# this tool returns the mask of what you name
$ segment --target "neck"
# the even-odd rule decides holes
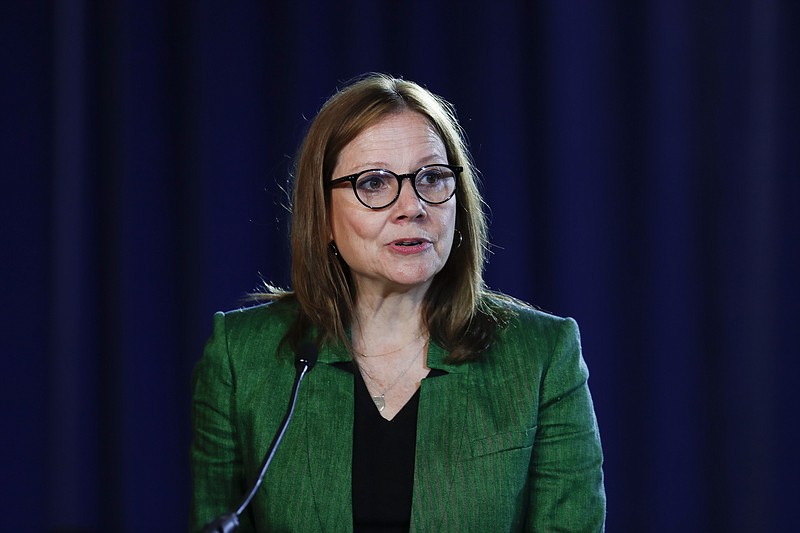
[[[379,354],[402,347],[419,337],[427,337],[427,332],[422,320],[422,308],[423,300],[416,295],[402,294],[393,294],[380,297],[359,297],[356,302],[354,319],[352,325],[352,341],[355,349],[367,355]]]

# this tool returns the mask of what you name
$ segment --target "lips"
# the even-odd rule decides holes
[[[412,254],[421,253],[429,249],[432,245],[430,240],[423,238],[412,237],[405,239],[398,239],[389,243],[391,249],[398,253],[407,254]]]
[[[427,239],[423,238],[410,238],[406,239],[398,239],[393,241],[389,244],[393,246],[417,246],[429,243],[431,242]]]

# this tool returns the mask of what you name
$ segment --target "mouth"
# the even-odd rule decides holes
[[[400,239],[390,242],[389,245],[392,249],[399,253],[410,254],[420,253],[429,249],[432,245],[430,240],[423,238],[413,238]]]

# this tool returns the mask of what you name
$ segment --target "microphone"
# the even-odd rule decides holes
[[[260,468],[259,474],[250,491],[243,499],[236,511],[231,513],[220,516],[210,522],[203,528],[202,533],[230,533],[236,530],[239,526],[238,518],[249,504],[263,481],[267,469],[272,460],[276,450],[281,441],[291,419],[295,407],[300,385],[304,377],[316,364],[319,353],[317,347],[312,343],[307,341],[301,344],[296,353],[294,366],[296,370],[296,374],[290,396],[290,401],[285,415],[266,453]]]

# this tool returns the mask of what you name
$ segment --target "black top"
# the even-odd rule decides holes
[[[383,418],[377,409],[359,371],[355,370],[355,391],[352,487],[354,531],[358,533],[383,533],[408,532],[410,526],[416,441],[417,417],[419,402],[419,389],[398,414],[390,421]]]
[[[390,421],[382,417],[376,407],[360,372],[354,364],[336,365],[354,373],[354,408],[352,479],[352,496],[354,533],[406,533],[410,527],[415,460],[417,421],[420,394],[419,388],[398,414]],[[436,369],[430,369],[427,378],[443,375],[447,372]]]

